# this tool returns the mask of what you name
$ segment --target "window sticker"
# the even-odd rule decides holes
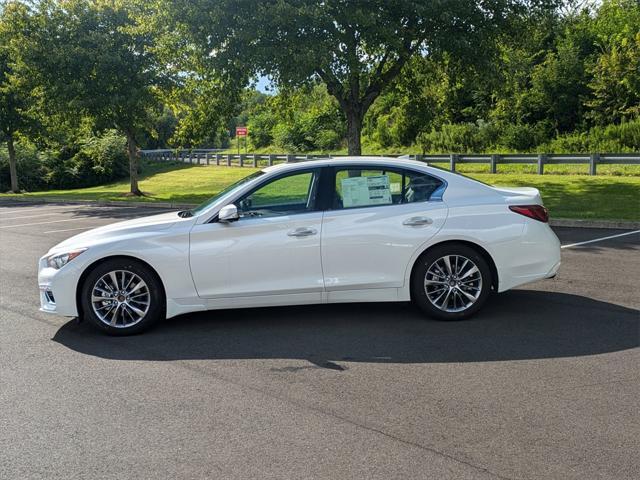
[[[380,175],[378,176],[354,177],[346,178],[341,180],[343,207],[347,208],[363,206],[392,204],[392,200],[390,188],[389,175]]]
[[[393,194],[397,194],[401,193],[402,188],[401,187],[401,183],[399,182],[392,182],[390,185],[390,192]]]

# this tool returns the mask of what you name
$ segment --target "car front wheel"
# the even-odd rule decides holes
[[[149,328],[164,316],[164,296],[161,284],[156,274],[144,264],[133,259],[121,258],[114,258],[101,263],[87,275],[82,286],[81,295],[82,310],[85,318],[101,330],[113,335],[125,335],[139,333]]]
[[[467,245],[457,244],[448,244],[435,247],[429,250],[419,258],[414,270],[411,283],[412,299],[421,310],[430,316],[442,320],[460,320],[468,318],[480,309],[490,294],[492,282],[491,271],[485,259],[475,250]]]

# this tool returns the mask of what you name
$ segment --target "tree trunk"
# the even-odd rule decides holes
[[[363,115],[360,107],[356,107],[354,108],[349,108],[345,113],[347,120],[347,133],[348,153],[349,155],[358,156],[362,155],[361,148],[361,135]]]
[[[129,161],[130,183],[130,193],[137,196],[141,196],[142,192],[139,190],[138,181],[138,164],[136,144],[135,139],[133,133],[129,130],[126,131],[127,145],[127,149]]]
[[[17,163],[14,142],[13,135],[9,135],[7,141],[8,153],[9,159],[10,179],[11,191],[15,193],[19,193],[18,183],[17,168]]]

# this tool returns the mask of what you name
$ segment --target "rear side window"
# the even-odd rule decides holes
[[[408,170],[399,169],[367,168],[357,169],[352,167],[336,169],[333,209],[344,209],[421,202],[428,201],[436,190],[442,185],[442,181],[427,174]]]

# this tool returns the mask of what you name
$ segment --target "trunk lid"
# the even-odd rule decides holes
[[[500,187],[493,186],[492,189],[503,197],[508,205],[543,205],[539,190],[537,188],[529,187],[508,187],[498,186]]]

